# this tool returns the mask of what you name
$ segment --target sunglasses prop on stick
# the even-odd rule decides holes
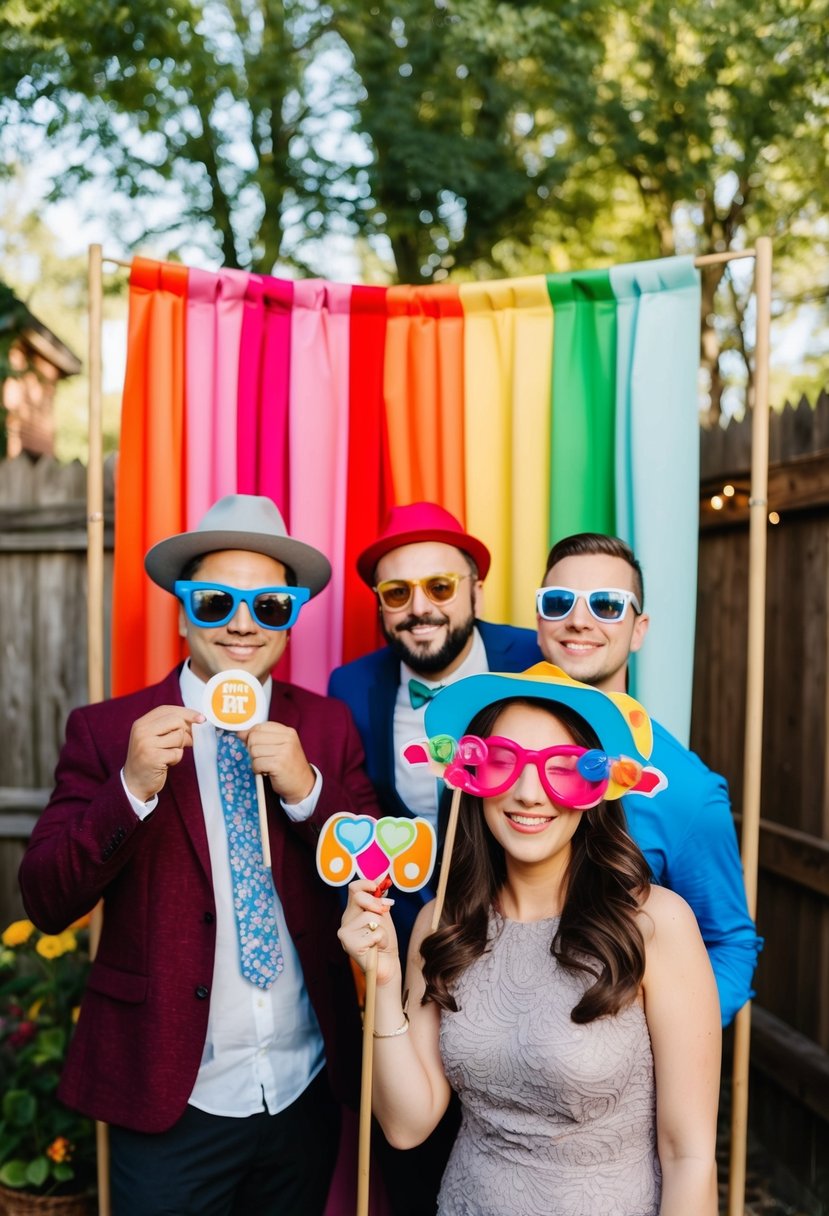
[[[414,892],[427,885],[433,871],[437,845],[435,831],[430,822],[422,818],[386,817],[376,820],[368,816],[341,812],[329,818],[324,825],[318,841],[316,859],[319,876],[330,886],[344,886],[356,876],[377,883],[373,895],[379,899],[394,883],[401,891]],[[377,947],[374,943],[369,949],[366,961],[360,1112],[358,1144],[358,1175],[356,1216],[368,1216],[370,1168],[371,1106],[376,987]]]
[[[243,670],[230,669],[213,676],[204,687],[202,710],[205,715],[217,728],[232,731],[244,731],[267,720],[267,707],[263,688],[258,679]],[[264,786],[262,774],[254,773],[264,866],[271,868],[271,860]]]

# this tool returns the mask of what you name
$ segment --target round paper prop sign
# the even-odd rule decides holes
[[[243,731],[266,720],[267,712],[263,688],[258,679],[245,671],[233,669],[216,674],[206,683],[202,708],[205,715],[217,728],[234,731]]]

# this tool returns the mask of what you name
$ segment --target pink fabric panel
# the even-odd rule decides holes
[[[220,278],[215,274],[191,268],[189,272],[186,311],[185,454],[186,497],[185,504],[186,528],[193,529],[213,501],[212,486],[214,432],[215,302]]]
[[[219,275],[219,286],[215,314],[216,337],[215,384],[216,416],[212,495],[214,501],[223,496],[237,492],[237,402],[240,346],[246,290],[250,276],[247,272],[236,270],[222,270]]]
[[[258,409],[264,327],[264,282],[261,276],[251,274],[243,304],[243,313],[240,337],[237,404],[237,493],[256,494],[256,474],[258,439]]]
[[[294,307],[292,315],[290,415],[291,534],[319,548],[330,559],[333,569],[332,584],[306,607],[291,640],[293,682],[324,694],[330,670],[341,662],[342,648],[343,579],[347,475],[350,286],[315,279],[294,283]]]
[[[259,405],[259,443],[257,455],[257,492],[271,497],[279,506],[289,532],[291,528],[291,515],[289,469],[289,398],[290,394],[292,309],[294,304],[294,282],[267,277],[264,281],[264,336]]]

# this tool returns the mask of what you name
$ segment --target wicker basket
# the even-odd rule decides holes
[[[94,1216],[96,1208],[93,1199],[87,1195],[42,1196],[0,1186],[0,1216]]]

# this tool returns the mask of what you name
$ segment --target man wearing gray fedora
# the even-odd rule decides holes
[[[268,498],[232,494],[212,506],[195,530],[155,544],[144,559],[149,578],[181,600],[180,622],[190,658],[157,685],[71,713],[51,799],[36,826],[20,868],[21,891],[30,918],[47,933],[60,931],[104,900],[103,932],[59,1090],[63,1102],[110,1126],[114,1216],[312,1215],[323,1211],[337,1150],[340,1102],[355,1097],[360,1045],[352,979],[338,942],[339,898],[317,878],[314,851],[320,827],[333,812],[377,813],[358,734],[344,704],[271,678],[303,603],[323,590],[332,572],[324,554],[288,535],[278,508]],[[264,683],[269,718],[240,736],[214,728],[202,711],[205,685],[215,674],[239,668]],[[263,775],[272,870],[264,865],[254,781]]]

